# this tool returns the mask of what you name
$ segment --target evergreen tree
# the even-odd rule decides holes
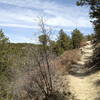
[[[74,31],[73,29],[72,36],[72,40],[74,50],[75,48],[79,48],[80,46],[81,41],[83,40],[83,36],[81,32],[77,29],[75,29]]]
[[[94,23],[94,30],[95,28],[97,42],[100,42],[100,0],[79,0],[77,3],[78,6],[89,5],[90,7],[90,17],[93,18],[94,18],[93,25]]]
[[[52,52],[58,56],[59,54],[58,49],[58,45],[56,41],[54,41],[50,40],[50,45]]]
[[[44,44],[42,45],[47,45],[48,41],[48,37],[47,34],[42,34],[44,35],[40,35],[39,38],[40,43]]]
[[[70,39],[68,35],[63,31],[63,30],[62,28],[59,32],[59,34],[58,41],[57,41],[59,45],[59,48],[63,48],[60,50],[64,51],[69,49],[70,47]]]
[[[6,43],[10,40],[6,37],[5,37],[4,33],[1,29],[0,32],[0,44],[5,43]]]
[[[8,71],[7,73],[8,69],[8,66],[7,61],[8,61],[7,57],[8,45],[9,39],[5,36],[3,31],[1,29],[0,32],[0,100],[5,100],[5,99],[7,95],[7,85],[8,79],[9,75],[8,77]]]
[[[89,41],[90,41],[94,40],[95,36],[94,34],[88,34],[90,35],[86,35],[86,39]]]
[[[86,5],[90,6],[90,17],[95,20],[91,21],[93,22],[95,32],[96,40],[97,44],[98,44],[100,43],[100,0],[79,0],[77,3],[78,6],[80,6]],[[95,52],[93,62],[94,64],[91,65],[100,66],[100,45],[98,45],[97,46],[97,49],[96,47]]]
[[[5,66],[6,62],[5,64],[6,60],[7,48],[7,44],[9,39],[6,37],[5,36],[3,31],[1,29],[0,31],[0,73],[4,73],[2,72],[5,71],[6,64]]]

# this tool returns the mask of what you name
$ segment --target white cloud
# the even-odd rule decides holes
[[[87,16],[89,15],[85,12],[88,10],[84,9],[80,8],[80,10],[78,7],[72,6],[67,6],[66,4],[66,6],[58,4],[54,2],[51,2],[47,0],[42,1],[44,0],[0,0],[0,3],[10,4],[12,5],[16,5],[15,9],[11,8],[9,9],[11,10],[7,9],[1,9],[0,18],[0,22],[5,22],[3,23],[5,24],[1,23],[6,26],[12,26],[7,24],[14,24],[14,26],[19,27],[23,27],[30,28],[30,25],[34,24],[35,25],[36,25],[36,21],[34,20],[37,16],[46,15],[48,20],[48,22],[47,20],[48,25],[54,26],[67,27],[71,27],[75,26],[82,27],[91,27],[91,25]],[[24,25],[19,25],[22,24]]]
[[[12,27],[25,28],[34,29],[38,29],[38,27],[36,26],[32,26],[20,24],[0,24],[0,26]]]
[[[33,8],[44,9],[49,7],[51,8],[54,7],[53,8],[58,5],[54,4],[56,3],[49,1],[48,3],[48,0],[0,0],[1,3],[9,4],[21,7],[26,7]],[[53,6],[51,6],[52,4]]]
[[[7,5],[2,8],[2,6],[0,6],[0,26],[12,27],[23,28],[34,29],[38,29],[37,22],[37,17],[42,16],[46,16],[47,20],[47,22],[45,22],[56,30],[58,31],[59,29],[64,27],[65,31],[67,32],[71,32],[71,29],[74,27],[91,28],[92,26],[90,22],[89,21],[88,9],[74,6],[75,5],[71,6],[58,4],[56,1],[56,3],[52,0],[53,1],[49,0],[50,1],[46,0],[0,0],[0,3],[9,4],[11,5],[7,6]],[[25,38],[21,38],[20,41],[22,40],[26,42],[27,41],[29,41],[26,36]],[[35,43],[39,40],[35,39],[34,40]],[[54,37],[56,37],[55,35]]]

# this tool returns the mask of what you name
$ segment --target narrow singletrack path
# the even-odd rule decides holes
[[[77,100],[100,100],[100,73],[99,71],[90,75],[84,76],[85,77],[77,76],[79,77],[70,74],[69,76],[68,74],[69,86],[70,90],[73,95],[74,95]],[[77,72],[82,72],[80,71],[85,69],[83,68],[86,62],[90,60],[92,55],[93,55],[93,46],[91,42],[89,41],[88,41],[86,46],[82,47],[83,56],[82,54],[80,61],[79,61],[76,63],[81,65],[73,69],[74,70],[76,71],[77,69]]]

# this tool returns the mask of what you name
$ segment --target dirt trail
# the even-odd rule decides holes
[[[75,96],[77,100],[100,100],[100,94],[99,96],[100,92],[100,72],[99,72],[92,74],[88,76],[82,77],[77,77],[73,75],[68,75],[69,85],[70,86],[70,90],[74,96]],[[83,53],[83,55],[81,57],[80,61],[79,61],[76,63],[83,65],[83,67],[85,63],[91,59],[90,57],[92,56],[93,52],[93,50],[92,45],[90,41],[86,42],[89,44],[81,48]]]

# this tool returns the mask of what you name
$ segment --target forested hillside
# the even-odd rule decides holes
[[[76,5],[76,6],[80,6],[80,8],[83,6],[88,6],[89,10],[90,19],[94,29],[93,33],[85,34],[83,30],[87,31],[87,28],[85,27],[82,30],[82,25],[80,23],[80,28],[75,28],[76,26],[75,25],[74,29],[69,31],[71,32],[66,31],[65,26],[69,21],[65,21],[63,22],[64,26],[58,30],[54,31],[51,30],[45,21],[45,19],[41,17],[39,19],[39,28],[35,28],[40,32],[37,32],[38,36],[37,38],[38,42],[37,43],[34,39],[32,40],[36,42],[34,43],[14,43],[9,40],[13,40],[6,36],[6,34],[2,28],[0,31],[0,100],[100,100],[100,45],[100,0],[77,0]],[[27,25],[21,26],[20,24],[20,27],[26,28],[27,26]],[[33,28],[30,26],[28,26],[28,30]],[[24,18],[19,18],[20,20],[24,20]],[[56,36],[53,34],[57,34],[56,38],[53,38]],[[14,23],[13,29],[16,25]],[[5,5],[5,2],[1,3]],[[10,6],[13,4],[7,4]],[[22,10],[25,7],[21,7]],[[46,12],[50,13],[50,10]],[[63,21],[62,19],[58,18],[58,19]],[[5,26],[7,27],[11,24],[7,25]],[[74,25],[74,20],[72,22]],[[84,19],[82,23],[86,22],[84,21]],[[59,8],[57,7],[57,9],[61,9]],[[35,34],[34,37],[36,37]],[[37,4],[39,3],[38,1]],[[30,9],[32,8],[27,8]],[[44,9],[40,10],[41,11]],[[26,20],[29,21],[31,20]]]

